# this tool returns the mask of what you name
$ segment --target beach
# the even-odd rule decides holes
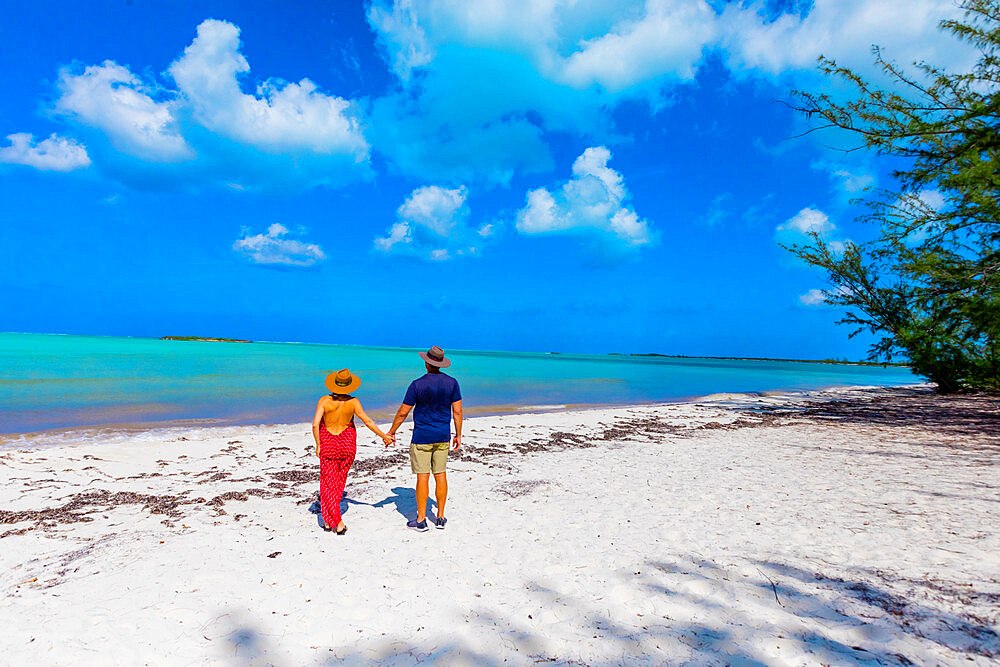
[[[388,452],[363,428],[343,504],[347,536],[322,532],[310,508],[318,493],[318,465],[308,424],[161,429],[49,446],[40,437],[0,448],[0,582],[7,601],[0,609],[5,638],[0,664],[115,664],[308,665],[363,662],[497,665],[572,664],[997,664],[1000,646],[1000,398],[986,395],[939,397],[924,385],[897,388],[856,387],[770,395],[723,394],[682,402],[467,418],[462,455],[449,460],[448,529],[417,533],[404,528],[414,513],[413,480],[403,446]],[[398,439],[409,443],[409,422]]]

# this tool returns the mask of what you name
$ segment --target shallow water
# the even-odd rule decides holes
[[[286,343],[241,343],[166,341],[154,339],[27,334],[0,334],[0,434],[107,424],[143,424],[193,420],[208,424],[291,423],[310,421],[327,373],[347,366],[364,381],[356,395],[374,417],[386,419],[399,404],[409,382],[423,372],[423,363],[413,349]],[[447,372],[460,380],[467,414],[585,405],[614,405],[670,401],[716,393],[816,389],[844,385],[894,386],[919,381],[906,369],[795,362],[478,351],[448,351],[454,365]]]

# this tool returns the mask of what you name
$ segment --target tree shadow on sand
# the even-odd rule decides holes
[[[943,436],[956,442],[956,448],[1000,452],[1000,395],[983,393],[942,396],[923,390],[896,390],[889,396],[875,398],[869,401],[828,401],[807,405],[797,416],[819,421],[880,427],[917,427],[931,436]]]
[[[344,630],[328,645],[318,647],[314,664],[338,664],[377,661],[383,664],[576,664],[599,665],[644,664],[768,665],[779,662],[863,665],[904,665],[948,661],[988,664],[1000,656],[1000,640],[990,621],[967,610],[995,607],[1000,595],[949,582],[910,580],[860,569],[833,576],[782,563],[739,559],[723,564],[707,559],[649,559],[633,572],[616,572],[599,587],[589,588],[577,580],[546,581],[537,577],[511,583],[502,609],[486,603],[455,606],[455,623],[447,629],[426,628],[423,632],[379,634],[373,629]],[[253,628],[243,625],[226,637],[233,660],[244,665],[251,654],[265,662],[283,654],[281,647],[268,645]],[[407,612],[399,609],[400,623],[389,617],[381,620],[389,627],[403,627]]]
[[[920,657],[909,658],[894,648],[906,635],[919,639],[925,648],[942,649],[956,659],[994,659],[1000,656],[1000,637],[990,621],[962,607],[996,608],[1000,593],[977,591],[969,584],[904,578],[880,571],[854,569],[850,577],[829,575],[786,564],[766,561],[749,561],[760,578],[742,573],[743,585],[758,589],[756,597],[773,601],[769,620],[735,617],[737,624],[757,625],[756,632],[772,637],[793,639],[807,652],[830,664],[918,664]],[[676,574],[685,579],[700,579],[710,587],[740,575],[709,560],[685,562],[653,561],[651,566],[673,578]],[[646,590],[662,594],[679,593],[659,584],[652,584]],[[694,595],[691,601],[703,609],[714,604]],[[855,641],[845,642],[844,637],[853,637]]]
[[[811,572],[791,565],[761,562],[773,575],[835,593],[834,601],[826,602],[814,595],[805,599],[805,610],[832,611],[846,618],[870,625],[874,617],[884,630],[911,635],[948,649],[964,657],[1000,658],[1000,638],[991,621],[972,612],[957,612],[941,608],[947,605],[996,607],[1000,600],[1000,593],[976,590],[971,584],[901,577],[877,570],[858,569],[851,578]]]

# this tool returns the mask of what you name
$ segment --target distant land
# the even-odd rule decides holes
[[[204,337],[174,336],[165,336],[158,339],[161,340],[184,341],[215,342],[226,342],[249,343],[254,342],[249,340],[224,338]]]
[[[625,353],[613,352],[607,356],[688,359],[702,359],[748,361],[796,362],[803,363],[849,365],[879,367],[907,367],[910,365],[903,363],[856,361],[850,361],[846,359],[804,359],[724,356],[677,355],[654,353]],[[212,342],[223,342],[252,343],[252,340],[211,337],[173,336],[163,336],[158,340]],[[547,351],[546,355],[560,355],[565,353],[555,351]]]
[[[907,363],[880,362],[858,361],[851,361],[844,359],[824,359],[820,360],[800,359],[772,358],[744,357],[714,356],[672,355],[653,353],[611,353],[611,356],[640,357],[654,357],[688,359],[738,360],[743,361],[766,361],[789,362],[825,364],[851,365],[881,367],[909,367]]]

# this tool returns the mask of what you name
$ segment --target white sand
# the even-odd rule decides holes
[[[55,509],[76,498],[83,521],[27,520],[0,514],[2,664],[255,664],[304,665],[373,660],[404,664],[580,664],[995,664],[1000,654],[1000,441],[902,417],[888,423],[802,416],[795,408],[807,400],[871,401],[892,393],[882,390],[842,390],[807,396],[727,396],[695,403],[475,418],[465,424],[467,458],[449,463],[448,528],[421,534],[404,528],[414,509],[410,468],[401,461],[366,474],[365,461],[385,454],[368,431],[360,430],[359,465],[348,481],[345,537],[322,532],[308,508],[319,484],[308,426],[233,427],[164,432],[78,445],[0,450],[0,511]],[[204,499],[174,507],[175,516],[154,513],[123,495],[81,504],[79,493],[97,490]],[[745,412],[751,407],[776,410],[763,420]]]

